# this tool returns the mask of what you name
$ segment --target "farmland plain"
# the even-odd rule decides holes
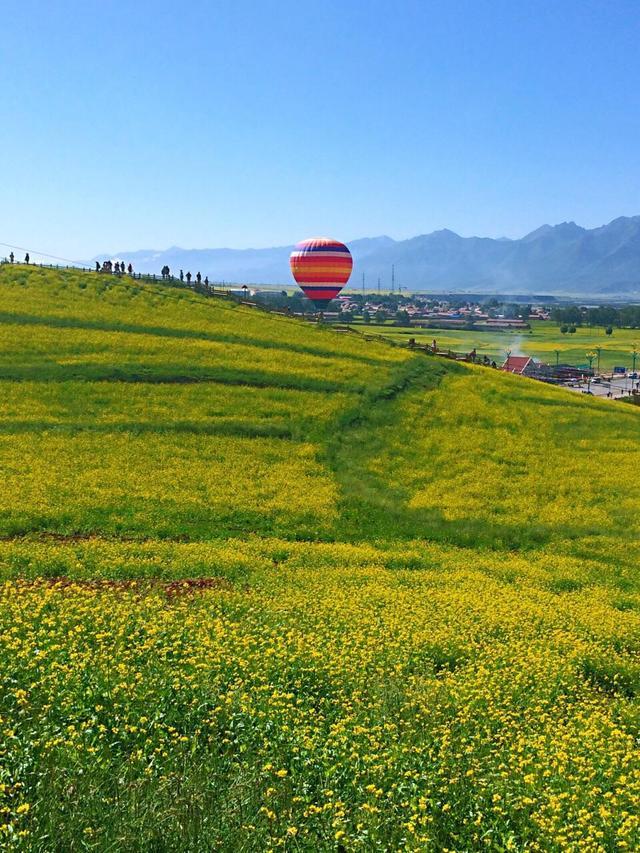
[[[435,339],[439,348],[468,353],[475,348],[480,357],[486,355],[500,365],[504,362],[507,352],[531,356],[538,360],[553,364],[558,362],[574,365],[588,365],[587,352],[596,353],[601,350],[600,364],[602,371],[611,371],[614,366],[625,366],[632,369],[634,348],[640,354],[640,329],[615,329],[609,337],[603,327],[578,326],[574,334],[562,333],[559,325],[550,321],[531,321],[531,330],[501,331],[487,331],[456,329],[404,329],[388,324],[354,325],[357,330],[383,335],[393,341],[406,343],[409,337],[415,337],[419,343],[430,344]],[[636,366],[640,368],[640,355],[636,361]]]
[[[0,844],[15,850],[632,850],[640,847],[640,482],[640,412],[476,367],[470,367],[190,293],[116,278],[0,267],[0,468],[4,482],[0,500]]]

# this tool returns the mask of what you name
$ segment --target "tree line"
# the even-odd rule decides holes
[[[601,326],[605,328],[640,328],[640,305],[626,305],[619,308],[611,306],[585,307],[577,306],[555,307],[551,309],[551,319],[563,326]]]

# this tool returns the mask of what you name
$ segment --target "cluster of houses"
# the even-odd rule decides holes
[[[530,328],[530,320],[550,320],[550,313],[542,306],[532,307],[524,316],[508,317],[500,309],[489,310],[481,304],[468,302],[462,305],[452,305],[447,301],[435,302],[417,298],[403,302],[399,307],[408,315],[411,326],[427,328],[465,328],[470,325],[479,330],[525,330]],[[374,323],[377,315],[388,315],[389,306],[384,298],[368,299],[363,303],[361,299],[355,300],[351,295],[341,295],[338,299],[340,310],[337,314],[367,312]]]
[[[462,299],[448,300],[426,295],[386,294],[363,294],[348,292],[340,295],[323,313],[326,320],[357,319],[366,314],[368,321],[374,323],[391,319],[400,311],[405,315],[406,325],[425,328],[444,329],[464,329],[472,326],[475,330],[528,330],[532,320],[550,320],[550,311],[542,305],[531,306],[502,304],[497,299],[481,302],[466,301]],[[274,306],[279,303],[283,307],[291,302],[291,295],[285,291],[245,286],[229,290],[232,295],[256,300]],[[294,311],[301,310],[292,306]]]

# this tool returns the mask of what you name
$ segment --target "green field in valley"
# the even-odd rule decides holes
[[[16,850],[295,851],[446,850],[632,850],[640,847],[640,410],[275,315],[182,290],[107,276],[4,266],[0,268],[0,711],[0,847]],[[553,343],[552,327],[536,327],[530,337],[543,351]],[[580,328],[571,344],[593,346]],[[601,343],[621,346],[621,331]]]
[[[540,361],[555,364],[557,358],[561,364],[588,365],[587,353],[601,349],[601,369],[606,372],[619,365],[631,369],[633,364],[632,352],[634,347],[639,354],[635,366],[640,369],[640,329],[615,329],[610,337],[602,327],[578,326],[573,334],[561,333],[559,325],[550,321],[531,321],[531,330],[515,331],[480,331],[476,330],[401,328],[388,324],[354,325],[355,329],[369,333],[382,334],[397,342],[405,342],[411,337],[415,337],[417,342],[429,344],[435,339],[439,348],[468,353],[475,348],[480,357],[486,355],[500,364],[505,360],[507,352],[531,356]]]

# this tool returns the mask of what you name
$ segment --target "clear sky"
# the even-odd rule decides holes
[[[0,6],[1,177],[0,240],[71,258],[142,248],[279,246],[319,232],[346,239],[384,234],[400,239],[447,226],[463,235],[520,236],[545,222],[572,220],[589,227],[640,211],[640,3],[622,0],[474,0],[324,0],[320,3],[232,0],[173,2],[142,0],[5,0]]]

